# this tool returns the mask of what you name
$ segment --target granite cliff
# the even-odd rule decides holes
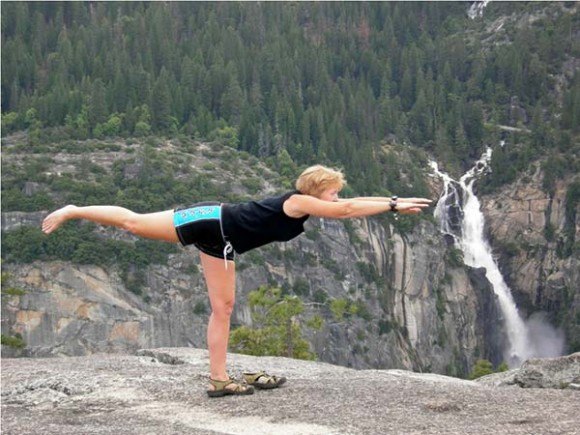
[[[571,189],[577,189],[580,178],[578,174],[555,182],[550,192],[546,192],[545,177],[550,175],[538,165],[532,165],[528,171],[511,184],[504,187],[494,194],[483,197],[482,205],[490,241],[498,257],[498,263],[519,307],[525,318],[543,316],[552,324],[560,326],[567,335],[569,349],[578,350],[580,345],[580,261],[578,247],[580,236],[580,218],[579,205]]]

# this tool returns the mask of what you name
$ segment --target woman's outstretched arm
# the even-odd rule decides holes
[[[343,199],[336,201],[325,201],[309,195],[303,195],[297,194],[290,197],[284,204],[284,212],[288,215],[294,217],[301,217],[305,215],[338,219],[355,218],[369,216],[389,211],[391,211],[390,201],[376,200],[372,200],[372,198],[361,199],[357,198],[351,199]],[[397,211],[404,214],[419,213],[423,209],[429,207],[430,200],[423,198],[419,198],[419,201],[409,202],[405,201],[400,203],[397,201]]]
[[[344,199],[339,199],[339,201],[347,201],[352,200],[363,201],[386,202],[390,203],[392,199],[391,197],[354,197],[356,198]],[[397,203],[419,203],[428,204],[432,203],[432,199],[422,198],[397,198]]]

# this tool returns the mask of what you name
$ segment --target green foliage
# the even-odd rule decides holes
[[[197,301],[195,305],[193,310],[194,314],[199,315],[207,315],[208,313],[208,308],[205,302],[201,301]]]
[[[245,178],[241,180],[241,184],[247,189],[250,194],[255,194],[259,192],[262,186],[262,183],[260,179],[255,177],[251,177],[253,178]]]
[[[0,288],[2,296],[23,296],[26,292],[22,289],[10,286],[9,282],[10,282],[12,278],[11,275],[5,272],[1,272],[1,286]]]
[[[487,360],[483,359],[478,359],[474,365],[471,372],[468,377],[468,379],[473,380],[490,374],[502,372],[509,370],[509,368],[505,362],[500,364],[495,371],[491,362]]]
[[[307,229],[304,234],[308,239],[313,240],[315,241],[320,239],[320,232],[315,228],[311,228],[313,229]]]
[[[1,291],[1,295],[4,296],[4,295],[11,296],[21,296],[25,294],[26,293],[23,289],[12,287],[5,287],[3,284]]]
[[[209,140],[214,140],[218,143],[237,149],[239,144],[238,134],[236,128],[227,126],[215,129],[209,136]]]
[[[376,268],[374,264],[360,261],[356,263],[359,271],[365,280],[368,284],[374,283],[380,286],[384,284],[384,279],[379,273]]]
[[[502,362],[497,368],[496,372],[498,373],[501,372],[505,372],[509,370],[509,367],[506,362]]]
[[[328,299],[328,295],[326,291],[322,289],[319,289],[314,292],[313,298],[315,302],[322,304],[326,303],[326,302]]]
[[[330,304],[330,308],[336,320],[340,322],[340,321],[344,320],[345,313],[347,312],[347,308],[349,304],[348,300],[344,299],[333,299]]]
[[[3,186],[2,195],[2,207],[4,211],[16,210],[26,212],[31,212],[41,210],[51,209],[55,207],[55,201],[45,192],[37,192],[27,195],[20,189],[7,187],[6,189]],[[8,183],[4,184],[7,186]]]
[[[386,320],[382,319],[380,319],[377,324],[378,326],[379,331],[379,335],[387,334],[391,332],[394,329],[392,323]]]
[[[18,117],[19,119],[18,113],[14,112],[9,112],[2,114],[1,119],[2,130],[2,134],[12,133],[18,129]]]
[[[578,254],[580,248],[576,239],[576,227],[577,209],[580,202],[580,180],[575,180],[569,187],[566,193],[565,204],[565,214],[564,237],[563,243],[557,246],[557,253],[560,258],[567,258],[574,254]]]
[[[354,228],[353,222],[350,220],[343,220],[342,222],[347,233],[349,237],[350,242],[354,245],[359,245],[363,243],[363,241],[359,235],[356,232]]]
[[[553,224],[547,221],[543,231],[546,241],[550,242],[554,240],[556,230]]]
[[[438,287],[435,289],[436,297],[436,308],[439,319],[443,320],[446,311],[445,307],[446,305],[444,297],[444,292],[442,288]]]
[[[469,20],[462,2],[397,2],[345,3],[263,3],[130,2],[120,8],[113,3],[80,3],[73,8],[66,3],[6,2],[2,14],[2,135],[28,129],[30,147],[39,148],[53,133],[59,140],[115,136],[184,135],[215,140],[262,158],[277,160],[284,184],[293,177],[293,166],[321,162],[343,165],[355,191],[370,195],[384,186],[402,196],[422,190],[413,179],[420,162],[394,168],[384,165],[376,155],[387,139],[417,146],[458,168],[479,153],[484,143],[497,143],[497,125],[523,126],[531,130],[512,144],[533,145],[532,155],[542,154],[559,143],[565,148],[573,146],[573,135],[578,134],[580,82],[578,75],[562,83],[563,102],[552,91],[552,78],[560,74],[567,59],[578,57],[579,45],[570,33],[578,21],[577,15],[555,4],[526,4],[518,9],[508,3],[493,5],[490,21],[504,14],[538,12],[534,24],[501,31],[497,38],[483,38],[481,20]],[[503,183],[519,171],[528,157],[523,155],[516,166],[495,164],[494,183]],[[21,17],[36,17],[23,24]],[[397,178],[397,174],[407,171],[406,178]],[[513,96],[521,107],[514,109]]]
[[[494,373],[493,367],[491,362],[483,359],[478,359],[472,369],[472,371],[469,376],[469,379],[472,380]]]
[[[143,121],[138,121],[135,126],[135,130],[134,132],[135,136],[139,137],[143,137],[148,136],[151,132],[151,126],[147,123]]]
[[[25,347],[26,347],[26,343],[23,340],[23,339],[17,336],[9,336],[2,334],[1,333],[0,340],[1,344],[15,349],[21,349]]]
[[[308,281],[302,278],[297,278],[292,288],[294,294],[298,296],[307,296],[310,292],[310,286],[308,282]]]
[[[35,261],[52,261],[57,260],[68,261],[75,264],[93,264],[105,267],[118,266],[127,289],[137,294],[142,294],[141,289],[145,282],[144,268],[151,264],[165,264],[169,254],[177,252],[177,248],[171,244],[155,241],[138,239],[134,243],[117,240],[104,239],[96,234],[94,224],[80,224],[71,222],[64,225],[56,232],[48,236],[44,235],[38,227],[22,226],[15,230],[3,234],[2,241],[2,259],[7,262],[18,263],[31,263]],[[21,242],[26,239],[26,243]]]
[[[248,297],[249,305],[252,312],[252,319],[255,327],[241,326],[232,331],[230,337],[230,346],[233,351],[251,355],[286,356],[299,359],[314,359],[315,355],[310,352],[308,342],[302,338],[302,331],[298,320],[304,311],[303,304],[300,299],[287,295],[283,297],[281,288],[272,288],[264,286],[251,292]],[[319,330],[322,324],[320,319],[313,319],[305,325]]]
[[[561,179],[570,171],[570,167],[571,161],[564,156],[555,154],[556,155],[550,155],[547,160],[543,163],[542,168],[544,176],[543,181],[543,189],[547,192],[552,194],[555,188],[555,184],[556,180]]]
[[[448,251],[447,261],[449,265],[456,268],[463,267],[464,265],[463,253],[461,249],[455,248],[450,248]]]
[[[307,320],[305,323],[307,327],[315,331],[319,331],[323,328],[324,322],[323,318],[319,315],[314,315],[314,316]]]
[[[114,112],[108,119],[101,127],[102,135],[106,137],[113,137],[118,136],[121,130],[122,124],[122,116]]]

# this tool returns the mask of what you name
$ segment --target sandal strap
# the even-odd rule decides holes
[[[278,382],[278,378],[276,376],[270,375],[264,372],[265,371],[261,371],[256,373],[244,373],[243,375],[246,382],[251,385],[256,383],[267,384],[274,384]]]
[[[215,380],[211,378],[209,380],[210,384],[214,386],[216,390],[220,390],[225,388],[225,387],[233,382],[232,378],[225,381]]]
[[[265,372],[261,371],[260,372],[250,373],[243,373],[243,377],[245,381],[249,384],[252,384],[257,382],[259,378],[266,375]]]
[[[210,384],[214,386],[216,391],[226,390],[226,386],[233,384],[237,385],[233,388],[227,389],[228,390],[238,392],[248,390],[248,386],[245,385],[240,383],[235,382],[233,379],[229,379],[225,381],[221,381],[212,379],[210,378],[209,380]]]

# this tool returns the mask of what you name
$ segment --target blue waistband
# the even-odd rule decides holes
[[[197,221],[214,219],[221,220],[221,205],[213,205],[211,206],[201,206],[193,207],[188,209],[176,211],[174,214],[174,226],[177,227]]]

